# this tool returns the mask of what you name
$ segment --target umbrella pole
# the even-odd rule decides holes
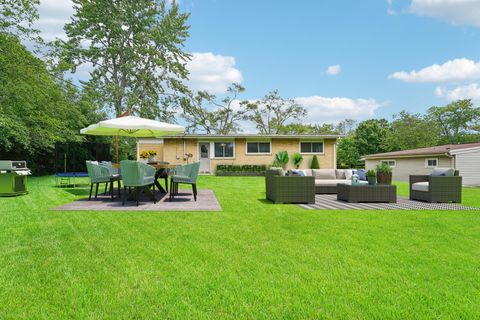
[[[118,151],[119,147],[118,142],[118,135],[115,136],[116,153],[116,163],[119,163],[118,158]]]

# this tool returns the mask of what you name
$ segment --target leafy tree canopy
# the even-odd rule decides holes
[[[441,130],[443,142],[453,144],[465,142],[469,142],[471,137],[479,138],[475,135],[471,135],[473,132],[478,134],[480,119],[480,108],[473,106],[472,101],[468,99],[463,100],[459,100],[442,107],[437,107],[435,106],[428,109],[427,114],[430,119],[438,124]]]
[[[0,0],[0,32],[6,33],[17,37],[38,40],[38,35],[39,31],[32,27],[34,21],[39,18],[37,7],[41,1],[38,0]]]
[[[79,109],[71,103],[80,99],[78,93],[69,83],[61,87],[49,73],[44,63],[29,52],[20,42],[17,38],[0,33],[0,150],[1,158],[12,159],[25,159],[29,161],[29,166],[40,171],[50,169],[51,153],[56,141],[65,141],[80,140],[79,129],[89,124],[88,114],[93,112],[85,105]],[[66,96],[76,97],[71,99]]]
[[[239,84],[234,83],[227,89],[227,96],[220,101],[217,101],[216,96],[205,91],[201,91],[196,94],[189,94],[185,97],[181,99],[181,104],[184,118],[189,124],[186,131],[193,132],[200,130],[208,134],[231,134],[240,132],[239,121],[245,119],[245,115],[247,111],[244,107],[245,103],[239,102],[237,99],[239,94],[246,90]]]
[[[181,81],[189,75],[184,65],[190,56],[181,50],[188,35],[187,19],[189,15],[180,12],[177,3],[163,0],[105,1],[73,0],[75,11],[70,22],[65,25],[68,41],[58,40],[56,44],[56,53],[59,59],[58,68],[62,70],[70,70],[74,72],[78,66],[87,64],[92,67],[90,84],[105,97],[105,104],[113,109],[116,117],[129,110],[143,117],[174,120],[174,112],[169,107],[179,92],[186,92],[186,88]]]
[[[278,90],[274,90],[266,95],[262,100],[254,102],[249,102],[247,105],[248,114],[247,119],[255,123],[257,130],[262,134],[279,134],[281,131],[283,126],[290,120],[299,120],[305,117],[307,113],[306,109],[292,99],[285,99],[280,96]]]

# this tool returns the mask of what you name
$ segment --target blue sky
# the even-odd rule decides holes
[[[239,82],[247,88],[242,99],[258,99],[273,89],[279,89],[282,96],[296,99],[306,107],[309,113],[308,122],[330,122],[348,118],[360,120],[375,117],[390,117],[404,109],[413,112],[423,112],[432,105],[442,105],[459,98],[471,98],[480,103],[480,71],[479,54],[480,0],[399,0],[331,1],[215,0],[180,0],[181,9],[190,12],[191,33],[185,50],[193,54],[193,60],[189,65],[191,76],[190,85],[195,89],[206,89],[221,96],[229,82]],[[69,1],[42,0],[40,26],[48,37],[61,36],[61,26],[71,13]],[[84,77],[89,73],[88,69],[81,71],[77,77]]]

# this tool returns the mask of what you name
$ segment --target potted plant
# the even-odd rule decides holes
[[[157,154],[158,153],[154,150],[149,150],[148,153],[149,153],[148,162],[155,162],[155,157]]]
[[[274,163],[278,164],[279,165],[284,169],[286,168],[284,167],[288,164],[289,160],[288,154],[287,151],[281,151],[276,154],[275,157]]]
[[[140,159],[141,157],[142,161],[146,163],[148,158],[150,157],[149,151],[142,151],[140,154]]]
[[[376,172],[373,170],[368,170],[366,174],[366,175],[368,182],[369,185],[375,185],[376,181]]]
[[[392,169],[387,163],[381,162],[376,166],[377,176],[376,175],[378,184],[391,184],[392,180]]]
[[[294,165],[296,169],[298,169],[303,161],[303,157],[300,153],[296,152],[294,152],[292,160]]]

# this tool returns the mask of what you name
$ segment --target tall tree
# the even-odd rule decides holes
[[[354,131],[357,125],[357,121],[352,119],[348,119],[348,118],[339,122],[336,126],[336,130],[339,134],[346,135],[346,136],[351,135]]]
[[[81,0],[73,0],[75,11],[70,22],[64,25],[68,41],[56,40],[56,46],[60,69],[75,71],[78,66],[87,64],[92,67],[90,83],[106,98],[107,105],[113,108],[114,113],[118,116],[126,111],[131,111],[142,116],[167,120],[171,120],[173,113],[168,107],[177,93],[187,91],[181,80],[186,78],[188,74],[185,65],[190,56],[181,50],[188,35],[187,19],[189,15],[180,11],[175,1],[157,0],[118,1],[114,0],[101,1]]]
[[[459,100],[442,107],[437,107],[435,106],[428,109],[427,113],[430,118],[438,123],[441,129],[445,142],[453,144],[469,141],[468,135],[479,131],[477,127],[480,121],[480,108],[474,107],[470,99],[465,99],[463,100]]]
[[[330,123],[316,124],[291,123],[290,124],[284,125],[279,129],[279,134],[339,134],[339,131],[335,125]]]
[[[278,90],[274,90],[266,95],[262,100],[248,103],[247,108],[249,112],[247,118],[255,123],[257,130],[262,134],[278,134],[283,126],[290,120],[300,120],[307,115],[306,109],[292,99],[285,99],[280,96]]]
[[[78,107],[66,98],[66,94],[64,90],[49,73],[44,62],[32,55],[20,42],[18,38],[0,33],[0,158],[9,159],[27,160],[37,174],[45,171],[52,170],[52,152],[55,142],[81,140],[78,130],[87,124],[87,120]]]
[[[245,119],[246,108],[244,107],[245,103],[237,100],[239,94],[246,90],[239,84],[234,83],[227,89],[228,95],[220,101],[216,101],[216,96],[204,91],[199,91],[196,95],[190,94],[186,97],[181,99],[181,104],[183,111],[183,116],[188,123],[187,130],[191,132],[195,132],[199,130],[203,131],[208,134],[232,134],[240,131],[239,121]]]
[[[38,35],[39,31],[33,27],[33,23],[39,18],[37,7],[41,1],[38,0],[0,0],[0,32],[7,33],[21,38],[38,39]]]
[[[434,146],[438,144],[440,140],[440,128],[436,121],[432,121],[429,117],[424,116],[420,114],[412,114],[406,111],[402,111],[398,114],[395,114],[391,123],[391,131],[388,132],[386,139],[386,144],[388,145],[388,149],[395,150],[402,150],[411,149]]]
[[[390,131],[391,130],[389,122],[385,119],[371,119],[361,122],[357,127],[353,136],[358,152],[361,156],[365,155],[378,153],[391,151],[389,147],[386,142],[386,138]]]
[[[358,164],[360,157],[354,137],[348,136],[349,137],[339,138],[337,145],[337,166],[340,168],[356,168]]]

